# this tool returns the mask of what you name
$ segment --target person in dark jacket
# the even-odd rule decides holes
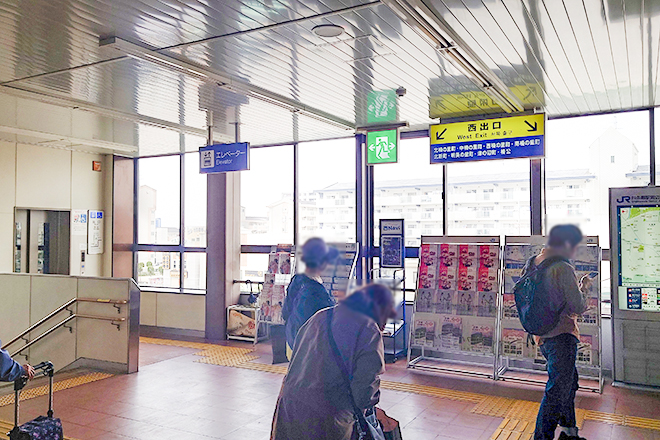
[[[271,440],[357,440],[353,407],[366,412],[380,401],[380,375],[385,371],[384,350],[382,332],[388,320],[396,315],[392,293],[385,285],[371,284],[360,289],[343,300],[335,307],[319,311],[301,328],[293,350],[293,356],[279,396],[272,424]],[[330,341],[331,333],[342,360],[350,374],[350,392]],[[396,422],[382,413],[378,420],[390,420],[396,426]]]
[[[27,376],[30,380],[34,378],[35,370],[28,364],[21,366],[17,361],[13,360],[7,351],[0,349],[0,381],[5,382],[12,382],[23,376]]]
[[[335,261],[339,253],[336,249],[329,247],[321,238],[310,238],[302,247],[302,254],[301,259],[305,266],[305,273],[294,275],[288,287],[282,310],[282,315],[285,322],[285,330],[287,345],[287,357],[291,358],[290,354],[299,330],[317,311],[336,305],[335,299],[324,287],[320,276],[330,262]]]

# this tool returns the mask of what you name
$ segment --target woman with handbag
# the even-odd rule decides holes
[[[382,440],[384,436],[373,407],[379,402],[380,375],[385,371],[382,331],[388,319],[395,316],[394,303],[391,291],[386,286],[372,284],[353,293],[337,306],[319,311],[302,327],[295,342],[292,360],[279,397],[273,421],[271,440],[373,440]]]

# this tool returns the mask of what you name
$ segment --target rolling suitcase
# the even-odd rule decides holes
[[[43,362],[33,368],[37,371],[42,370],[38,375],[49,376],[49,408],[46,416],[40,416],[31,421],[19,426],[19,415],[20,393],[27,383],[27,377],[20,378],[14,382],[15,402],[14,427],[8,434],[10,440],[63,440],[63,432],[61,420],[53,417],[53,384],[54,368],[52,362]]]

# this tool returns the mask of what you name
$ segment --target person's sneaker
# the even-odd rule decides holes
[[[586,440],[585,438],[581,437],[578,435],[574,436],[570,436],[565,433],[566,432],[561,432],[561,433],[558,440]]]

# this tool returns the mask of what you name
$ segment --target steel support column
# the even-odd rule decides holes
[[[368,249],[366,264],[367,279],[371,279],[372,273],[374,267],[373,260],[373,251],[375,248],[375,210],[374,206],[375,198],[374,194],[375,190],[374,179],[374,166],[366,166],[365,172],[366,194],[366,241]]]
[[[531,235],[543,235],[543,219],[542,188],[543,184],[542,163],[542,159],[530,159],[530,217]]]
[[[448,192],[448,173],[447,164],[442,164],[442,200],[443,204],[442,219],[442,223],[443,235],[448,235],[448,206],[447,202],[448,198],[447,196]]]
[[[655,130],[655,117],[654,115],[655,111],[654,107],[649,110],[650,144],[650,185],[655,187],[657,183],[656,180],[657,169],[656,166],[656,153]]]
[[[366,265],[365,259],[368,255],[369,251],[365,235],[366,226],[365,221],[366,204],[365,191],[366,187],[365,182],[365,157],[363,148],[365,141],[365,134],[355,134],[356,148],[356,175],[356,240],[358,244],[358,248],[359,256],[356,269],[357,279],[361,280],[365,278],[364,272]]]

